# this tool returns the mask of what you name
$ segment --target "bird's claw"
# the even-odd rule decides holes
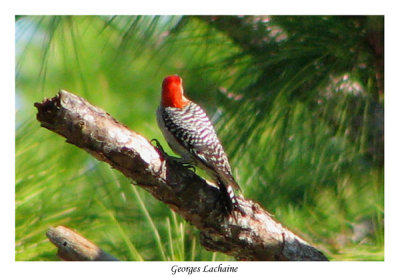
[[[151,141],[151,143],[155,142],[155,145],[158,150],[165,156],[167,155],[159,141],[156,139],[151,139],[150,143]]]
[[[191,170],[194,172],[196,172],[196,168],[192,165],[191,164],[184,161],[183,158],[178,158],[170,156],[165,152],[162,146],[158,140],[156,139],[151,139],[150,143],[151,142],[152,143],[154,142],[157,149],[165,156],[169,157],[173,162],[181,164],[181,165],[187,169]]]
[[[195,173],[196,172],[196,168],[194,166],[187,163],[181,163],[181,165],[187,169],[191,170]]]
[[[194,171],[192,172],[196,172],[196,168],[191,164],[187,162],[183,158],[171,157],[170,157],[173,162],[179,164],[185,168]]]

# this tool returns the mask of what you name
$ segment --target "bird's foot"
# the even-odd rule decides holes
[[[171,156],[168,155],[164,150],[162,146],[158,140],[157,139],[153,139],[152,138],[151,143],[155,142],[155,144],[156,148],[160,151],[163,156],[163,157],[168,158],[168,160],[174,163],[179,164],[188,169],[194,171],[192,172],[196,172],[196,169],[191,163],[187,162],[187,160],[183,158],[179,158]]]
[[[163,148],[159,141],[156,139],[151,139],[150,143],[151,141],[151,143],[155,142],[156,148],[162,152],[163,154],[167,154],[166,153]]]
[[[184,158],[170,157],[171,160],[175,163],[179,164],[185,168],[190,170],[194,172],[194,173],[196,172],[196,168],[190,163],[185,159]]]
[[[155,146],[159,152],[160,156],[161,154],[161,159],[163,162],[163,163],[165,162],[167,157],[169,157],[167,153],[164,150],[160,143],[157,139],[151,139],[150,143],[153,144],[151,143],[155,142]],[[163,171],[163,167],[162,165],[156,174],[158,175],[161,175]]]

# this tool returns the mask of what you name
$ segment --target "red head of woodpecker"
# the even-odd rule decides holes
[[[165,78],[162,84],[161,102],[157,112],[157,122],[167,142],[173,151],[182,157],[182,162],[198,166],[207,172],[213,180],[217,183],[224,198],[229,212],[233,209],[241,211],[233,189],[240,189],[232,174],[230,164],[211,122],[202,108],[185,97],[181,78],[177,75],[173,75]]]
[[[183,95],[184,91],[183,90],[182,79],[177,75],[172,75],[167,77],[163,80],[162,87],[162,96],[161,101],[163,106],[165,107],[169,107],[182,108],[188,104],[189,100]]]

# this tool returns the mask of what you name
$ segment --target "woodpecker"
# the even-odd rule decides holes
[[[218,138],[211,122],[202,108],[185,97],[181,78],[177,74],[164,78],[162,85],[161,102],[157,110],[157,122],[169,146],[174,152],[182,157],[180,161],[203,169],[217,184],[222,194],[226,209],[229,213],[235,210],[242,212],[237,201],[234,190],[241,190],[238,184],[234,179],[228,159]]]

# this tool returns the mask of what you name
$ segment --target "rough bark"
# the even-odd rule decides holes
[[[131,130],[113,118],[103,110],[92,105],[85,100],[73,94],[62,90],[54,98],[46,99],[41,103],[34,103],[38,110],[37,118],[42,126],[66,138],[68,142],[82,148],[99,160],[106,162],[132,180],[136,184],[149,192],[156,198],[165,203],[173,210],[201,231],[200,240],[202,245],[208,250],[221,252],[233,256],[239,260],[277,260],[304,261],[308,260],[323,261],[328,260],[322,253],[295,234],[283,226],[258,204],[241,196],[237,197],[244,214],[236,214],[237,219],[226,215],[225,209],[220,203],[220,193],[218,188],[197,175],[189,169],[176,162],[151,144],[149,140]]]

